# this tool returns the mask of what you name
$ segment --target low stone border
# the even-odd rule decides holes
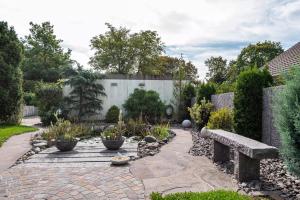
[[[169,132],[169,137],[164,139],[165,140],[159,141],[153,140],[153,142],[146,142],[145,139],[139,142],[138,145],[138,157],[141,158],[148,156],[153,156],[158,153],[159,153],[161,147],[171,141],[176,135],[176,133],[171,130]]]
[[[265,159],[260,161],[260,171],[261,177],[259,181],[255,181],[239,183],[238,182],[239,190],[251,195],[258,196],[270,196],[274,198],[281,198],[285,199],[292,200],[300,199],[300,178],[293,176],[289,174],[285,165],[284,164],[282,159]],[[212,160],[212,139],[205,139],[199,136],[199,131],[191,131],[192,136],[193,140],[193,146],[190,150],[189,153],[194,156],[205,156]],[[215,163],[218,168],[222,171],[233,176],[231,177],[234,178],[233,173],[233,151],[231,154],[231,161],[224,163]]]

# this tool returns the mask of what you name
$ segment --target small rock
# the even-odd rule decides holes
[[[149,135],[145,137],[144,140],[145,141],[148,143],[152,143],[157,141],[157,139],[153,136],[149,136]]]
[[[185,128],[190,128],[192,124],[191,121],[186,119],[186,121],[185,119],[182,123],[182,127]]]
[[[37,147],[32,150],[36,153],[38,153],[42,150],[38,147]]]
[[[47,142],[42,142],[38,143],[34,143],[33,145],[34,147],[38,147],[41,148],[42,146],[42,148],[47,146]]]

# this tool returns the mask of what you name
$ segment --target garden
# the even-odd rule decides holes
[[[282,77],[273,78],[265,67],[269,61],[284,51],[279,43],[268,41],[250,45],[244,48],[235,60],[229,63],[221,57],[212,57],[204,61],[209,70],[204,82],[197,80],[197,69],[192,63],[181,58],[168,57],[163,54],[165,47],[157,33],[149,30],[132,33],[125,27],[116,28],[110,24],[106,24],[108,31],[91,39],[91,48],[95,51],[89,62],[94,70],[87,70],[77,62],[71,59],[71,50],[65,51],[54,33],[54,27],[48,21],[41,24],[30,23],[30,34],[21,40],[17,36],[15,30],[5,22],[0,22],[0,41],[2,45],[0,51],[0,96],[0,145],[12,135],[36,131],[38,128],[20,125],[23,104],[36,106],[45,131],[35,134],[31,139],[32,148],[19,159],[11,170],[24,170],[27,165],[29,170],[40,168],[42,174],[51,166],[59,166],[68,174],[68,168],[79,170],[74,172],[76,178],[85,177],[87,182],[96,177],[84,176],[96,170],[85,172],[93,167],[102,167],[106,170],[103,176],[110,175],[105,181],[92,180],[93,184],[99,184],[94,195],[106,195],[106,184],[113,180],[126,182],[119,189],[130,187],[137,191],[136,195],[144,196],[142,181],[132,175],[129,168],[140,160],[156,162],[160,152],[164,151],[165,160],[170,151],[182,159],[210,159],[215,165],[209,166],[208,174],[219,170],[223,172],[220,176],[232,178],[237,186],[237,191],[217,190],[206,192],[190,192],[167,194],[152,191],[149,196],[152,200],[175,199],[259,199],[280,197],[286,199],[300,199],[300,141],[299,137],[300,129],[299,105],[300,91],[300,71],[298,66]],[[162,99],[162,92],[144,88],[145,84],[140,85],[128,94],[128,98],[120,105],[112,105],[103,116],[104,100],[112,90],[107,90],[102,82],[107,74],[119,74],[129,77],[135,75],[161,77],[170,76],[172,83],[172,101],[167,102]],[[281,140],[279,149],[263,142],[263,115],[264,88],[277,86],[284,84],[276,94],[272,103],[274,123]],[[232,92],[234,96],[232,107],[224,107],[217,109],[211,95],[222,94]],[[179,154],[176,148],[183,148],[186,143],[177,140],[191,137],[193,145],[187,154]],[[186,160],[180,164],[179,169],[185,168]],[[74,197],[79,188],[75,186]],[[173,144],[178,146],[168,149]],[[82,170],[84,174],[76,175]],[[113,47],[115,54],[110,53]],[[18,171],[22,174],[31,174]],[[96,118],[103,115],[102,119]]]

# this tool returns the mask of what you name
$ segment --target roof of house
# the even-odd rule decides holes
[[[272,76],[276,76],[281,74],[281,73],[286,71],[290,68],[295,65],[299,65],[300,63],[300,42],[299,42],[293,46],[278,56],[276,57],[268,63],[268,67],[270,72]]]

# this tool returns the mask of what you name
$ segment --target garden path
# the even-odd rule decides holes
[[[36,131],[13,136],[11,137],[1,146],[0,151],[0,172],[1,172],[12,166],[19,158],[31,149],[30,141],[31,137],[42,130],[41,129],[37,131]],[[40,123],[40,121],[39,117],[30,117],[28,118],[24,118],[22,121],[22,125],[33,126],[39,123]]]
[[[169,193],[187,191],[206,191],[219,188],[236,190],[237,186],[233,179],[229,176],[219,171],[211,161],[205,157],[195,157],[189,154],[188,152],[192,145],[192,137],[189,131],[180,129],[173,129],[177,135],[169,144],[162,147],[160,153],[152,157],[146,157],[136,161],[131,165],[130,170],[132,174],[142,180],[145,188],[145,196],[149,197],[150,192],[155,191],[166,194]]]

